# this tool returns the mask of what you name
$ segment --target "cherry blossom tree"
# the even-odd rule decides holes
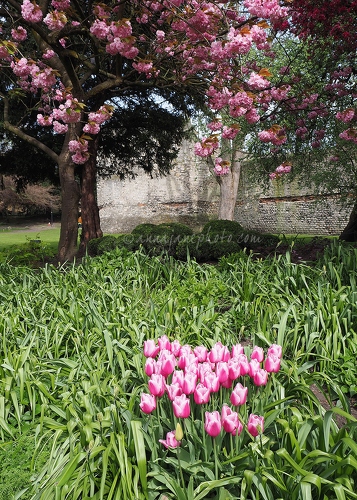
[[[270,73],[248,58],[249,52],[270,54],[269,31],[286,29],[288,10],[283,1],[275,0],[208,1],[198,0],[117,1],[110,0],[100,3],[73,0],[31,1],[3,0],[0,5],[3,22],[0,38],[1,69],[8,78],[8,83],[1,93],[4,112],[3,124],[6,129],[45,152],[58,165],[62,195],[62,224],[58,255],[60,262],[71,258],[76,254],[78,205],[80,197],[80,190],[75,174],[76,165],[94,169],[97,151],[97,137],[101,127],[111,118],[112,108],[108,103],[109,99],[139,88],[169,88],[180,91],[192,89],[206,93],[208,105],[217,112],[225,107],[233,118],[241,117],[253,124],[257,119],[256,103],[261,101],[262,92],[271,95],[272,88],[268,79]],[[60,152],[56,152],[37,138],[24,132],[20,123],[13,123],[11,119],[14,95],[31,94],[34,98],[38,124],[51,129],[63,138]]]

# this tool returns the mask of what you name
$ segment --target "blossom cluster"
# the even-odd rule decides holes
[[[275,171],[269,174],[270,179],[275,179],[280,177],[284,175],[285,174],[290,173],[291,169],[291,164],[289,163],[283,163],[276,168]]]
[[[219,157],[215,159],[215,163],[214,172],[217,176],[227,175],[229,173],[230,169],[230,162],[227,161],[222,159],[222,158]]]
[[[281,346],[274,344],[269,347],[266,356],[262,347],[254,346],[249,359],[244,351],[244,347],[240,344],[233,345],[231,350],[219,341],[209,350],[203,345],[193,348],[188,345],[181,345],[177,339],[171,342],[165,334],[158,339],[158,344],[153,340],[144,341],[145,372],[148,377],[148,387],[149,393],[142,393],[140,407],[144,413],[149,414],[157,408],[157,399],[166,395],[172,405],[173,412],[176,418],[188,418],[191,413],[191,404],[205,405],[212,401],[212,395],[223,389],[230,390],[229,398],[231,406],[224,404],[221,411],[205,412],[205,431],[212,437],[218,436],[223,428],[228,434],[239,435],[244,427],[238,412],[240,407],[247,402],[248,392],[248,386],[244,384],[247,376],[257,387],[267,385],[269,374],[279,372],[282,353]],[[248,419],[246,426],[249,433],[254,437],[264,432],[264,417],[252,413]],[[175,438],[175,434],[172,430],[162,442],[167,447],[176,447],[180,442]]]

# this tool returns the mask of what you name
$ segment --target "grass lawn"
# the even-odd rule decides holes
[[[60,226],[50,229],[45,229],[37,231],[14,231],[0,230],[0,251],[4,250],[9,247],[15,245],[20,245],[28,243],[31,240],[40,239],[42,242],[50,245],[50,247],[56,249],[58,244],[60,231]]]

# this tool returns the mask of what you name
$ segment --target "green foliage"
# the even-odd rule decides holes
[[[288,254],[263,260],[241,251],[220,258],[217,266],[201,265],[191,259],[185,262],[162,256],[151,256],[141,251],[133,253],[117,248],[94,258],[86,257],[81,264],[57,268],[49,265],[37,270],[0,263],[0,492],[10,497],[27,488],[19,498],[41,500],[58,497],[66,500],[90,498],[131,500],[228,498],[306,500],[356,499],[357,422],[350,413],[348,383],[352,390],[357,340],[357,290],[354,275],[356,260],[351,248],[336,243],[316,265],[293,264]],[[255,411],[264,413],[266,426],[262,441],[252,439],[246,431],[233,444],[222,435],[216,441],[216,456],[213,443],[202,431],[202,418],[198,412],[181,424],[185,433],[180,451],[166,450],[157,444],[173,426],[171,408],[161,399],[158,412],[150,418],[139,410],[140,393],[146,390],[147,378],[144,373],[143,341],[164,335],[183,344],[212,346],[217,340],[228,345],[245,342],[247,352],[255,345],[281,344],[283,348],[282,369],[271,380],[271,384],[257,394],[251,386],[251,398]],[[318,387],[332,409],[325,409],[311,387]],[[215,478],[215,455],[219,478]],[[342,425],[337,417],[346,419]]]
[[[34,451],[36,447],[36,437],[33,429],[29,428],[25,434],[17,436],[14,440],[0,444],[0,498],[3,500],[13,500],[15,494],[23,490],[21,497],[22,500],[28,500],[32,498],[33,492],[31,485],[45,464],[49,454],[49,450],[47,446],[34,458]]]
[[[7,262],[13,265],[27,265],[31,266],[41,264],[54,257],[56,253],[53,248],[49,244],[42,242],[38,235],[32,240],[28,239],[27,243],[19,245],[15,245],[7,247],[4,250],[0,251],[0,262]]]
[[[238,252],[241,250],[241,246],[237,242],[233,241],[230,235],[226,236],[227,235],[220,236],[219,233],[208,235],[203,233],[201,234],[195,235],[182,239],[178,244],[176,250],[177,257],[182,260],[184,260],[188,257],[195,259],[199,262],[203,262],[207,261],[216,260],[225,255]]]
[[[131,232],[136,238],[136,244],[142,246],[145,251],[152,255],[159,255],[166,252],[170,255],[176,255],[176,249],[182,239],[192,234],[192,230],[188,226],[178,223],[164,223],[159,225],[149,224],[143,224],[139,225]]]
[[[212,220],[204,225],[201,232],[204,234],[215,233],[223,233],[229,235],[238,235],[244,231],[243,227],[239,223],[235,221],[227,220]]]

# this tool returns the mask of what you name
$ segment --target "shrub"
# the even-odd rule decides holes
[[[231,235],[236,235],[242,233],[244,230],[242,226],[238,222],[229,220],[216,220],[206,223],[202,229],[202,234],[217,233],[221,233]]]
[[[41,241],[37,235],[35,240],[30,240],[26,243],[21,245],[13,245],[0,252],[0,262],[8,262],[13,265],[25,265],[34,266],[39,263],[43,264],[46,260],[55,256],[55,251],[51,249],[50,245]]]
[[[90,256],[94,256],[98,255],[98,246],[102,239],[103,238],[97,238],[90,240],[87,245],[87,251]]]
[[[118,247],[118,238],[113,235],[107,235],[102,237],[100,242],[99,243],[97,248],[98,254],[99,255],[103,254],[103,253],[111,251]]]
[[[242,237],[242,241],[240,244],[249,250],[253,250],[259,248],[276,247],[280,242],[279,237],[269,234],[263,234],[258,232],[250,231],[245,232],[247,233],[243,233],[244,237]]]
[[[198,235],[193,235],[180,240],[177,246],[176,251],[177,259],[186,260],[187,254],[199,262],[211,260],[216,260],[225,255],[238,252],[241,250],[240,245],[228,237],[219,238],[217,234],[215,238],[207,238],[207,236],[202,233]]]
[[[163,252],[166,252],[170,255],[176,255],[176,249],[179,242],[187,236],[192,235],[192,230],[187,226],[177,223],[164,223],[159,225],[149,224],[141,224],[134,229],[132,233],[136,238],[136,250],[141,245],[148,254],[155,255],[159,255]]]

